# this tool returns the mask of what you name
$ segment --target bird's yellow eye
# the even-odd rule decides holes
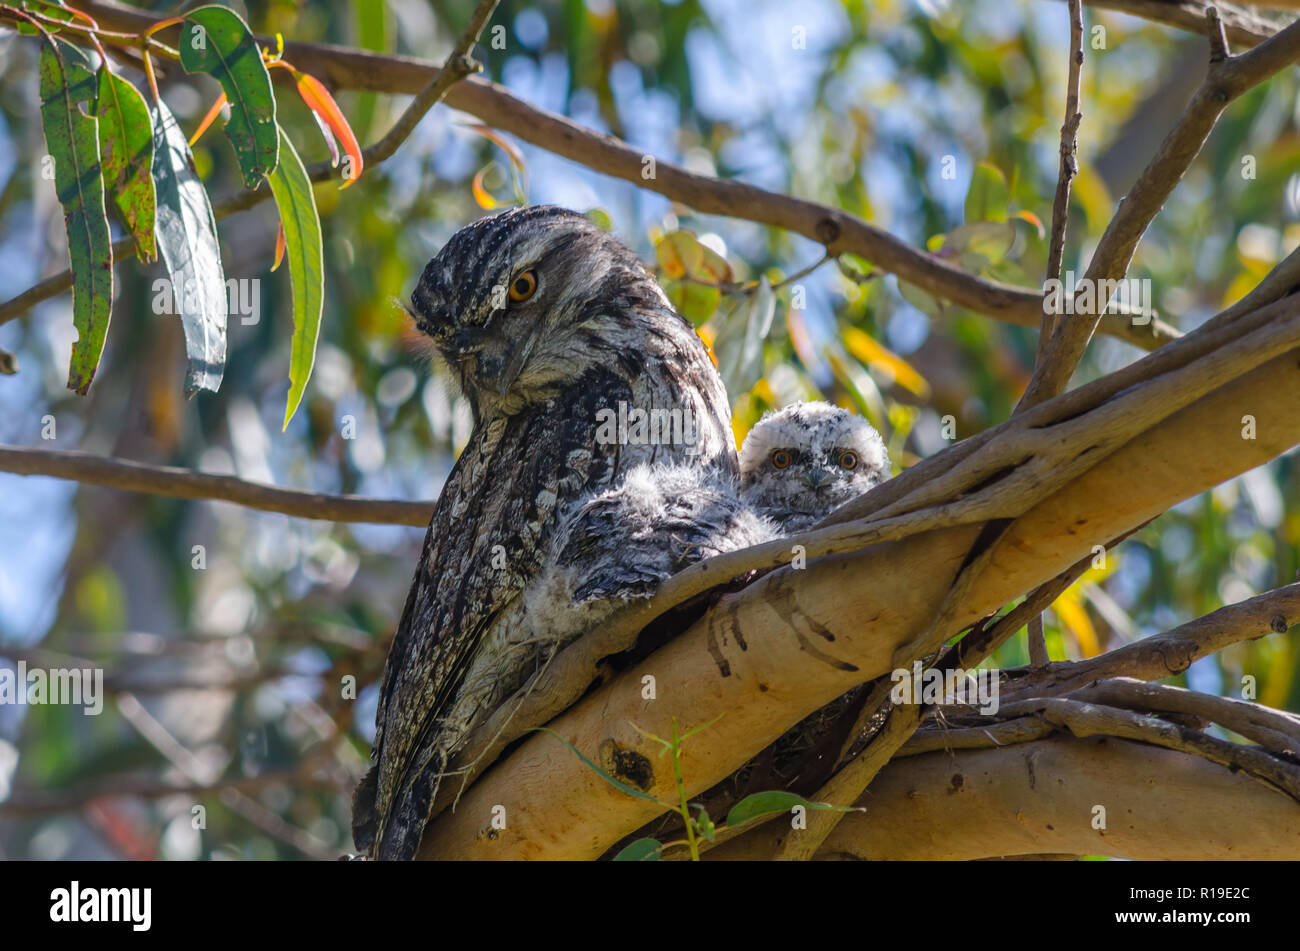
[[[847,450],[840,453],[838,457],[838,463],[844,470],[851,470],[855,469],[858,463],[858,457],[856,453]]]
[[[777,469],[785,469],[792,463],[793,459],[791,452],[784,449],[778,449],[773,451],[770,458],[773,466]]]
[[[512,281],[509,290],[509,296],[512,301],[521,302],[530,298],[536,291],[538,284],[536,273],[531,270],[519,273]]]

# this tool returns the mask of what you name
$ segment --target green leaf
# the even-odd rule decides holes
[[[78,337],[72,348],[68,387],[83,396],[91,384],[101,356],[110,318],[113,282],[111,238],[105,208],[105,196],[95,119],[82,110],[82,104],[93,101],[98,89],[88,61],[78,49],[56,38],[43,44],[39,60],[41,115],[47,146],[54,165],[55,187],[64,212],[73,281],[73,315]]]
[[[574,746],[556,731],[547,727],[535,727],[532,731],[548,733],[557,738],[587,766],[612,786],[629,795],[665,806],[671,806],[671,804],[661,803],[654,797],[647,794],[640,790],[619,781],[583,754]]]
[[[262,60],[255,38],[244,21],[234,11],[222,6],[208,5],[189,12],[182,27],[179,45],[181,63],[186,71],[208,73],[218,80],[230,103],[230,118],[224,129],[236,152],[246,187],[254,190],[277,166],[280,139],[276,119],[276,105],[268,71]]]
[[[719,338],[714,351],[720,354],[721,374],[728,393],[737,394],[748,392],[763,375],[764,363],[764,345],[774,319],[776,298],[766,276],[762,276],[757,288],[746,295],[728,317],[726,324],[727,333],[725,341]]]
[[[152,112],[154,159],[151,172],[156,192],[156,240],[173,289],[173,299],[178,306],[185,335],[188,364],[185,392],[191,398],[200,388],[216,392],[223,376],[226,351],[227,294],[215,222],[207,194],[193,169],[193,161],[186,137],[166,105],[158,100]]]
[[[61,20],[67,22],[75,22],[75,16],[62,5],[62,0],[24,0],[18,5],[23,8],[39,14],[49,19]],[[37,35],[42,31],[28,22],[20,20],[17,25],[18,32],[31,35]],[[47,23],[42,23],[40,28],[47,32],[56,34],[60,32],[58,27]]]
[[[687,280],[665,279],[662,284],[664,290],[674,308],[695,326],[699,327],[711,318],[721,302],[721,291],[717,288]]]
[[[693,804],[698,812],[697,817],[693,820],[698,831],[707,841],[712,842],[716,841],[716,826],[712,821],[708,813],[703,805],[697,803]]]
[[[631,843],[614,856],[613,861],[659,861],[663,846],[659,841],[653,838],[640,838]]]
[[[932,318],[938,318],[943,312],[943,303],[925,291],[916,286],[902,280],[898,280],[898,288],[901,296],[911,305]]]
[[[799,805],[811,810],[844,812],[866,811],[860,807],[846,807],[811,801],[791,792],[778,790],[750,794],[732,807],[727,816],[726,824],[729,828],[743,824],[761,816],[785,812]]]
[[[323,306],[323,247],[320,223],[311,182],[301,160],[285,133],[281,129],[280,163],[267,178],[279,210],[285,238],[285,256],[291,279],[294,327],[290,361],[290,387],[284,421],[285,430],[298,407],[313,369]]]
[[[1009,188],[1002,172],[994,166],[981,162],[974,171],[965,204],[965,222],[970,223],[981,221],[1005,221],[1007,217],[1007,207],[1009,200]]]
[[[153,158],[153,135],[149,111],[144,99],[131,83],[110,71],[106,64],[100,71],[97,108],[98,134],[103,176],[111,197],[135,243],[140,261],[153,261],[157,256],[154,233],[155,221],[155,190],[151,173]]]
[[[613,222],[607,211],[602,208],[596,207],[591,209],[584,214],[586,218],[608,233],[612,233],[613,229]]]
[[[979,221],[962,225],[946,236],[943,246],[945,252],[955,252],[962,257],[969,254],[982,258],[985,266],[1000,262],[1015,243],[1016,230],[1009,222]],[[979,263],[963,261],[963,266],[967,263]]]

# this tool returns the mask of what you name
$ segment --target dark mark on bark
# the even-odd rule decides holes
[[[716,611],[710,613],[707,623],[706,638],[706,645],[717,666],[722,677],[729,677],[731,673],[729,663],[724,656],[718,643],[716,632]]]
[[[611,738],[605,740],[600,746],[600,758],[602,767],[616,778],[623,780],[643,791],[648,791],[654,783],[653,767],[648,758],[639,752],[623,748]]]
[[[724,620],[727,625],[728,630],[742,651],[747,651],[748,648],[740,628],[735,611],[729,612]]]
[[[769,605],[780,615],[799,642],[801,649],[817,659],[836,669],[851,672],[860,670],[857,666],[834,657],[817,648],[800,629],[796,614],[812,629],[821,628],[817,633],[824,638],[828,632],[824,627],[801,611],[794,602],[794,595],[792,587],[788,581],[783,578],[776,583]]]

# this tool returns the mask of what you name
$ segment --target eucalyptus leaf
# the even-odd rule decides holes
[[[182,67],[189,73],[203,72],[213,76],[221,85],[230,105],[230,116],[224,130],[235,150],[246,187],[254,190],[277,166],[280,139],[276,117],[276,105],[268,71],[251,30],[236,13],[224,6],[208,5],[186,13],[178,45]]]
[[[1010,196],[1009,186],[1003,173],[996,167],[986,163],[980,163],[974,170],[965,203],[965,222],[970,223],[982,221],[1005,221],[1007,217],[1007,208]]]
[[[792,792],[781,790],[774,790],[749,795],[733,806],[727,816],[726,825],[733,828],[762,816],[786,812],[796,806],[802,806],[809,810],[842,812],[863,811],[860,807],[850,807],[836,806],[826,803],[812,801]]]
[[[83,395],[88,391],[101,357],[110,318],[113,283],[112,245],[107,216],[96,120],[84,107],[94,102],[98,87],[89,62],[80,50],[54,37],[42,45],[39,61],[41,118],[53,170],[57,197],[63,207],[73,281],[73,318],[78,337],[72,347],[68,387]]]
[[[311,182],[303,163],[286,135],[281,129],[280,162],[268,179],[280,213],[285,245],[285,258],[290,273],[293,303],[293,331],[290,362],[290,386],[284,421],[285,429],[298,408],[314,365],[323,306],[323,247],[321,227]]]
[[[656,861],[660,859],[663,846],[658,840],[651,838],[641,838],[634,841],[614,855],[613,861]]]
[[[156,241],[172,285],[172,297],[178,309],[185,335],[188,364],[185,392],[191,398],[200,388],[216,392],[222,379],[226,354],[227,294],[215,222],[207,193],[194,171],[192,157],[187,140],[169,109],[161,100],[154,104],[152,115],[154,158],[151,171],[156,192]]]
[[[98,135],[104,179],[113,202],[136,246],[138,257],[145,262],[154,260],[157,256],[154,232],[156,202],[154,185],[151,173],[154,149],[152,127],[148,106],[139,91],[127,80],[115,74],[106,65],[100,69],[97,109]]]
[[[767,278],[762,276],[757,287],[743,298],[741,305],[734,310],[728,319],[729,328],[734,322],[743,327],[743,336],[738,339],[734,331],[729,335],[725,344],[718,342],[721,352],[721,374],[728,393],[737,394],[748,392],[763,375],[764,365],[764,344],[773,324],[776,302],[775,295]]]

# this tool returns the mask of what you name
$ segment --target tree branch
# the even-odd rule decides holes
[[[21,475],[44,475],[122,490],[180,498],[224,501],[255,509],[320,520],[427,526],[435,506],[434,502],[414,502],[365,498],[356,496],[335,496],[250,482],[231,476],[200,473],[180,468],[149,465],[132,461],[97,456],[81,452],[0,446],[0,470]]]
[[[1211,3],[1204,0],[1084,0],[1088,6],[1123,13],[1175,27],[1200,35],[1204,35],[1206,12],[1211,6],[1216,7],[1227,34],[1232,43],[1245,48],[1253,47],[1273,36],[1280,29],[1277,23],[1257,14],[1251,9],[1230,3],[1218,2]]]
[[[1019,405],[1032,406],[1063,392],[1100,320],[1105,303],[1100,288],[1125,276],[1139,240],[1197,155],[1225,107],[1247,90],[1263,82],[1300,56],[1300,20],[1251,50],[1238,56],[1217,59],[1221,26],[1214,15],[1208,17],[1212,54],[1205,81],[1141,175],[1121,202],[1101,238],[1082,280],[1093,289],[1097,314],[1078,313],[1058,320],[1043,359],[1038,365]]]
[[[747,220],[794,232],[825,245],[828,255],[856,252],[878,267],[957,305],[997,319],[1026,326],[1039,327],[1042,313],[1042,293],[973,276],[840,209],[767,191],[745,183],[695,174],[671,163],[658,160],[613,137],[588,130],[566,118],[528,105],[493,83],[471,78],[453,87],[446,96],[447,104],[542,148],[612,177],[620,178],[703,212]],[[417,60],[314,44],[285,43],[285,58],[337,88],[414,94],[428,87],[434,67]],[[1127,316],[1107,316],[1101,330],[1149,351],[1179,336],[1177,331],[1155,319],[1147,326],[1134,326]],[[154,22],[152,17],[103,0],[85,0],[77,5],[110,28],[139,31]],[[60,274],[0,306],[0,325],[36,303],[70,286],[70,276]],[[214,203],[216,218],[249,207],[266,198],[261,189]],[[259,42],[274,45],[274,38],[259,37]]]
[[[1199,757],[1108,736],[1082,740],[1066,735],[1000,748],[935,752],[892,760],[858,803],[869,811],[847,815],[817,857],[874,860],[963,860],[1048,853],[1109,856],[1139,860],[1300,859],[1300,808],[1287,796]],[[790,827],[776,822],[707,853],[707,859],[769,859]],[[1095,816],[1106,824],[1094,828]]]
[[[1300,620],[1300,583],[1294,583],[1224,607],[1165,632],[1141,639],[1099,656],[1076,662],[1053,662],[1043,669],[1014,677],[1004,690],[1004,699],[1064,693],[1077,689],[1092,681],[1119,676],[1156,680],[1182,673],[1196,660],[1217,652],[1232,644],[1274,633],[1283,633]]]

